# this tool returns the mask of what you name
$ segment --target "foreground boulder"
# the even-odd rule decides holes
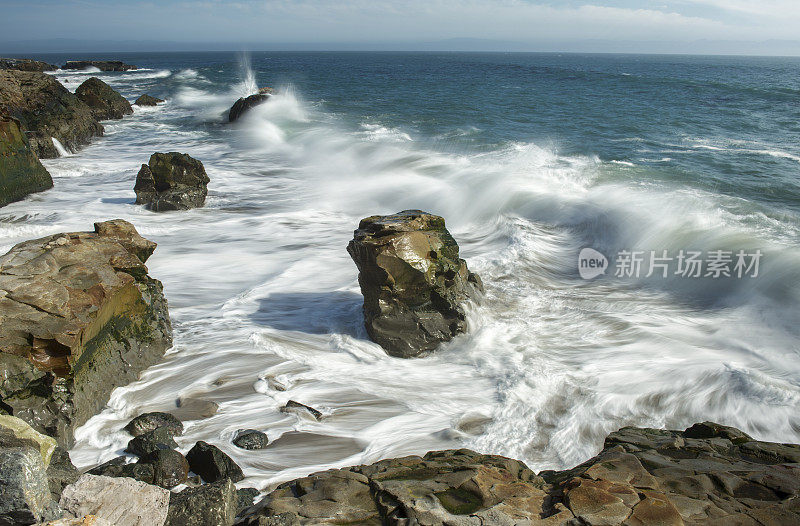
[[[172,493],[170,497],[169,509],[166,526],[232,526],[238,506],[238,498],[237,491],[233,483],[228,478],[215,483],[185,489],[178,493]]]
[[[371,465],[322,472],[278,486],[239,520],[239,526],[338,524],[385,525],[564,525],[731,525],[800,524],[800,446],[759,442],[732,428],[709,423],[699,425],[710,431],[698,439],[692,427],[683,432],[648,429],[625,428],[608,436],[602,453],[572,470],[542,472],[537,476],[520,461],[463,450],[432,452],[422,457],[408,457],[381,461]]]
[[[138,69],[137,66],[126,64],[121,61],[108,61],[86,60],[79,60],[77,61],[67,61],[61,68],[65,70],[82,70],[94,67],[102,71],[113,71],[120,72]]]
[[[163,526],[167,516],[170,494],[168,490],[127,478],[115,478],[86,474],[80,477],[75,483],[65,488],[60,503],[62,508],[76,517],[91,515],[104,519],[117,526]]]
[[[31,148],[39,158],[54,158],[60,156],[52,140],[56,139],[64,146],[73,151],[88,143],[92,137],[103,135],[103,126],[97,122],[90,108],[51,76],[43,73],[9,70],[0,70],[0,108],[5,108],[10,115],[18,120],[30,143]]]
[[[94,76],[85,81],[76,89],[75,94],[79,99],[90,107],[95,118],[99,120],[121,119],[125,115],[133,114],[133,110],[129,102],[120,94],[104,82]]]
[[[166,102],[162,99],[157,98],[151,96],[147,94],[144,94],[137,98],[134,104],[140,106],[156,106],[160,103]]]
[[[60,510],[52,498],[47,479],[44,465],[39,451],[31,447],[5,447],[0,449],[0,525],[27,525],[60,517]]]
[[[19,200],[32,193],[43,191],[53,187],[53,182],[49,173],[41,163],[32,149],[18,121],[0,110],[0,207]]]
[[[73,430],[84,423],[104,406],[112,389],[137,379],[139,372],[158,361],[171,343],[172,331],[161,283],[149,276],[145,262],[155,249],[155,244],[141,237],[130,223],[121,219],[95,224],[95,231],[60,234],[18,244],[0,259],[0,373],[0,402],[5,411],[24,420],[37,430],[55,438],[62,447],[68,448],[73,442]]]
[[[49,64],[45,62],[28,59],[0,58],[0,69],[10,69],[24,71],[44,72],[45,71],[54,71],[58,69],[56,65]]]
[[[207,175],[202,163],[186,154],[171,152],[169,153],[154,153],[151,157],[148,164],[143,164],[137,176],[134,189],[136,193],[136,204],[144,204],[148,209],[158,212],[176,210],[183,210],[203,206],[207,193],[207,185],[210,180]]]
[[[475,298],[482,289],[480,278],[468,270],[466,262],[459,258],[459,247],[446,228],[444,218],[416,210],[410,210],[387,216],[373,216],[362,220],[347,249],[359,270],[359,282],[364,299],[365,325],[370,338],[394,356],[408,358],[428,352],[466,330],[466,318],[462,303],[471,298]]]
[[[267,87],[265,88],[261,88],[258,93],[238,99],[231,108],[228,115],[229,122],[233,122],[237,120],[245,113],[254,107],[259,105],[265,102],[273,95],[274,91],[272,88]]]

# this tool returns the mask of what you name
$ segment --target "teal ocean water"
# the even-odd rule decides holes
[[[164,284],[175,326],[175,347],[138,382],[115,391],[107,409],[79,430],[72,460],[85,467],[116,456],[128,441],[121,425],[143,410],[173,410],[180,398],[188,425],[182,448],[202,439],[220,445],[243,466],[251,484],[265,485],[316,470],[448,447],[466,447],[523,459],[536,470],[568,467],[597,453],[606,434],[624,425],[681,428],[705,419],[733,425],[761,439],[798,443],[800,434],[800,58],[461,53],[171,53],[116,56],[142,69],[124,73],[54,72],[72,91],[89,76],[98,76],[131,100],[145,93],[168,100],[158,108],[137,108],[131,117],[106,123],[106,135],[84,149],[44,162],[56,180],[54,189],[0,209],[0,249],[57,231],[90,229],[94,221],[122,217],[160,245],[147,266]],[[365,337],[356,269],[344,249],[361,217],[412,208],[444,215],[472,270],[481,274],[488,292],[482,304],[470,306],[470,331],[422,360],[393,359]],[[205,208],[157,215],[134,205],[133,185],[138,168],[154,151],[182,151],[202,160],[211,179]],[[235,100],[264,86],[276,87],[278,94],[233,126],[225,115]],[[589,246],[608,258],[608,271],[588,281],[579,277],[578,253]],[[264,451],[242,451],[229,444],[237,429],[265,430],[273,444]],[[319,423],[277,411],[289,398],[316,407],[326,415]],[[642,273],[618,276],[615,267],[621,252],[642,252]],[[680,253],[701,252],[701,277],[679,272]],[[729,276],[706,273],[716,251],[730,258]],[[670,258],[668,269],[649,272],[652,253]],[[211,418],[190,411],[209,401],[220,407]],[[736,254],[759,262],[736,276]],[[83,57],[45,55],[40,58],[55,63]]]

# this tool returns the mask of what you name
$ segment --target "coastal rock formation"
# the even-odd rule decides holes
[[[54,158],[59,156],[52,139],[57,139],[64,147],[74,150],[88,143],[92,137],[103,135],[103,127],[94,117],[91,109],[50,75],[44,73],[9,70],[0,70],[0,108],[4,108],[11,116],[18,120],[30,143],[31,148],[39,158]]]
[[[32,448],[38,451],[41,457],[44,468],[47,469],[50,463],[51,457],[57,446],[56,441],[51,437],[40,433],[35,430],[26,422],[18,418],[8,415],[0,415],[0,448],[8,448],[17,447]]]
[[[195,488],[188,488],[170,495],[169,509],[166,526],[229,526],[233,524],[237,510],[238,500],[236,488],[230,479],[224,479],[216,483],[203,485]]]
[[[129,422],[124,429],[135,437],[148,433],[160,428],[167,429],[173,437],[182,435],[183,431],[183,425],[180,420],[171,414],[162,412],[149,412],[138,416]]]
[[[242,449],[249,450],[257,450],[266,448],[269,443],[268,436],[264,433],[260,431],[251,429],[247,429],[245,430],[239,430],[233,441],[233,444]]]
[[[91,515],[104,519],[117,526],[163,526],[166,520],[170,495],[168,490],[127,478],[113,478],[88,474],[84,474],[73,484],[65,488],[60,503],[62,508],[76,517]]]
[[[229,122],[233,122],[237,120],[245,113],[254,107],[259,105],[267,101],[271,97],[274,92],[273,88],[266,87],[260,89],[258,93],[238,99],[230,109],[228,117]]]
[[[121,61],[107,61],[85,60],[78,60],[76,61],[67,61],[61,68],[65,70],[82,70],[94,67],[102,71],[112,71],[121,72],[138,69],[137,66],[126,64]]]
[[[393,215],[369,217],[361,221],[347,249],[359,270],[359,282],[364,299],[364,312],[366,329],[371,339],[382,346],[390,355],[407,358],[431,351],[442,342],[447,341],[466,330],[466,318],[462,303],[483,290],[480,278],[468,270],[466,262],[459,258],[459,247],[446,228],[444,218],[417,210],[408,210]]]
[[[36,449],[29,447],[5,447],[0,449],[0,525],[7,526],[26,525],[57,518],[61,516],[58,506],[52,498],[49,488],[45,470],[40,453]]]
[[[571,470],[535,474],[521,462],[494,455],[483,455],[467,450],[451,450],[381,461],[371,465],[326,471],[279,485],[258,504],[246,510],[237,525],[246,526],[333,524],[447,526],[452,525],[622,525],[737,525],[800,524],[800,446],[760,442],[735,429],[711,423],[698,424],[682,432],[650,429],[624,428],[608,437],[601,454]]]
[[[70,447],[73,431],[103,407],[112,389],[136,379],[140,371],[159,360],[171,343],[172,330],[161,283],[149,276],[145,262],[155,249],[155,244],[141,237],[130,223],[121,219],[95,224],[95,231],[59,234],[18,244],[0,260],[0,406],[8,413],[23,419],[39,431],[55,438],[62,447]]]
[[[82,83],[75,91],[76,96],[83,102],[90,107],[95,118],[99,120],[120,119],[125,115],[133,114],[133,110],[129,102],[120,94],[104,82],[95,77],[91,77]]]
[[[53,187],[53,182],[51,176],[31,149],[28,141],[20,126],[19,122],[0,110],[0,207],[4,206],[11,202],[19,200],[32,193],[46,190]]]
[[[138,174],[134,188],[137,197],[136,203],[145,205],[148,209],[158,212],[176,210],[183,210],[203,206],[207,193],[207,186],[209,179],[201,162],[185,154],[172,152],[168,153],[154,153],[151,157],[148,164],[143,164]]]
[[[0,58],[0,69],[10,69],[24,71],[33,71],[37,72],[54,71],[58,69],[56,65],[49,64],[45,62],[28,59]]]
[[[204,482],[212,483],[227,478],[237,482],[243,479],[244,475],[241,469],[230,457],[217,447],[202,441],[198,441],[195,445],[186,455],[191,471],[201,476]]]
[[[162,99],[157,98],[151,96],[147,94],[144,94],[137,98],[134,104],[140,106],[156,106],[160,103],[166,102]]]

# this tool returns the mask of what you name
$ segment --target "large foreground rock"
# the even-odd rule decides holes
[[[483,289],[480,279],[468,270],[466,262],[459,258],[459,247],[446,228],[444,218],[417,210],[410,210],[387,216],[373,216],[362,220],[347,249],[359,270],[359,282],[364,299],[365,325],[370,338],[394,356],[411,357],[433,350],[442,342],[447,341],[466,330],[466,318],[462,303]]]
[[[32,193],[43,191],[53,187],[52,178],[30,147],[28,140],[22,130],[19,122],[0,110],[0,207],[4,206],[11,202],[19,200]]]
[[[109,61],[87,60],[78,60],[76,61],[67,61],[61,68],[65,70],[82,70],[94,67],[102,71],[113,71],[120,72],[138,69],[137,66],[126,64],[121,61]]]
[[[570,471],[534,473],[521,462],[498,456],[483,455],[467,450],[434,451],[422,457],[408,457],[381,461],[375,464],[323,472],[282,484],[245,513],[237,524],[247,526],[333,524],[458,526],[503,525],[595,526],[636,525],[800,525],[800,446],[759,442],[732,428],[706,422],[683,431],[625,428],[608,436],[602,453]]]
[[[166,526],[229,526],[233,524],[237,509],[238,501],[237,491],[230,479],[224,479],[219,482],[185,489],[178,493],[172,493],[170,498],[169,509]]]
[[[95,118],[99,120],[120,119],[125,115],[133,114],[133,110],[129,102],[120,94],[104,82],[94,76],[85,81],[76,89],[75,94],[79,99],[90,107]]]
[[[116,526],[163,526],[167,517],[170,491],[128,478],[115,478],[86,474],[64,490],[60,503],[62,508],[77,517],[91,515],[105,519]]]
[[[27,525],[46,520],[54,519],[60,516],[60,510],[52,498],[48,484],[44,465],[39,451],[30,447],[5,447],[0,449],[0,526],[8,526]]]
[[[33,71],[37,72],[54,71],[58,69],[56,65],[49,64],[45,62],[28,59],[0,58],[0,69],[10,69],[24,71]]]
[[[74,430],[104,406],[112,389],[136,379],[140,371],[158,361],[171,343],[171,327],[161,283],[149,276],[145,262],[155,249],[155,244],[141,237],[130,223],[121,219],[95,224],[95,231],[60,234],[18,244],[0,259],[0,366],[0,406],[6,411],[26,421],[39,431],[56,438],[61,446],[69,448]]]
[[[168,153],[154,153],[151,157],[148,164],[143,164],[138,174],[134,188],[137,197],[136,203],[145,205],[148,209],[158,212],[176,210],[183,210],[203,206],[207,193],[207,186],[209,179],[201,162],[185,154],[172,152]]]
[[[230,109],[228,116],[229,122],[233,122],[239,119],[244,114],[254,107],[264,103],[272,96],[274,92],[272,88],[266,87],[260,89],[258,93],[245,97],[239,98]]]
[[[5,108],[11,116],[17,119],[28,137],[32,149],[39,158],[54,158],[59,156],[51,138],[56,139],[67,148],[75,150],[88,143],[91,137],[103,135],[103,128],[93,116],[91,109],[50,75],[42,73],[10,70],[0,70],[0,108]]]

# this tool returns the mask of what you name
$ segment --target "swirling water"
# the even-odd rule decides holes
[[[148,410],[174,410],[180,398],[187,431],[178,441],[184,451],[199,439],[220,445],[249,475],[242,484],[262,487],[317,470],[442,448],[463,447],[524,459],[534,470],[569,467],[597,453],[607,433],[625,425],[679,428],[707,419],[733,425],[765,440],[800,442],[800,350],[798,345],[800,286],[800,59],[508,54],[255,53],[246,60],[229,53],[123,55],[144,69],[123,73],[55,72],[70,89],[95,74],[132,100],[143,92],[167,99],[167,103],[106,124],[106,135],[85,149],[44,163],[54,176],[54,189],[0,209],[0,249],[53,232],[90,229],[94,221],[122,217],[160,246],[148,263],[151,274],[164,282],[175,330],[175,347],[135,383],[115,390],[106,409],[79,430],[71,458],[84,468],[119,455],[129,437],[119,430],[131,417]],[[424,359],[405,360],[389,357],[364,334],[356,269],[344,249],[361,217],[413,208],[444,215],[472,270],[482,275],[487,291],[483,303],[469,306],[470,331]],[[588,282],[577,276],[577,253],[586,246],[611,254],[620,249],[762,250],[760,276],[742,279],[619,279],[610,274]],[[206,207],[184,212],[154,214],[134,205],[133,185],[138,168],[154,151],[182,151],[203,161],[211,179]],[[235,99],[268,84],[279,94],[233,126],[223,116]],[[237,429],[263,429],[273,443],[264,451],[243,451],[229,443]],[[278,411],[289,398],[316,407],[326,415],[320,422]],[[191,407],[197,401],[218,403],[216,415],[203,417]],[[67,57],[41,57],[59,63]]]

